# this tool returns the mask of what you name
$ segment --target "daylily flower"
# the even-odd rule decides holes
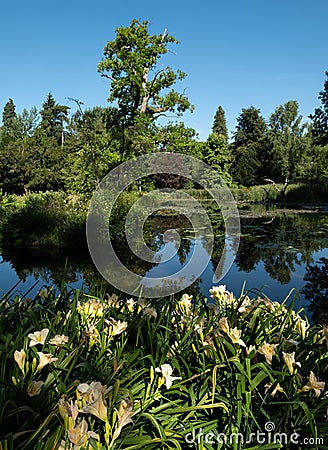
[[[74,446],[73,450],[78,449],[79,449],[82,444],[86,444],[88,439],[91,437],[97,440],[101,440],[100,439],[99,435],[90,430],[88,433],[88,425],[84,418],[83,418],[81,422],[74,428],[70,429],[67,430],[68,438],[74,445]]]
[[[270,395],[273,397],[274,397],[277,392],[285,393],[284,392],[284,391],[280,386],[278,382],[277,384],[273,390],[272,391]],[[273,385],[274,384],[270,382],[265,385],[265,393],[266,393],[270,390]]]
[[[265,356],[266,362],[271,365],[272,363],[273,354],[274,355],[276,354],[275,351],[275,350],[278,344],[269,344],[265,342],[264,343],[258,350],[258,352]]]
[[[252,345],[248,346],[250,347],[246,347],[246,353],[248,357],[253,351],[256,351],[256,346]]]
[[[189,311],[191,308],[192,304],[192,300],[193,296],[185,293],[185,294],[182,295],[181,299],[178,303],[180,307],[186,311]]]
[[[50,363],[54,362],[58,360],[58,358],[53,357],[53,355],[49,353],[50,354],[45,354],[41,352],[37,352],[37,353],[39,357],[39,364],[37,368],[37,371],[40,371],[42,368]]]
[[[139,311],[141,309],[144,309],[147,305],[146,299],[140,298],[142,299],[139,299],[137,303],[139,307]]]
[[[131,298],[126,301],[126,303],[127,307],[130,312],[133,312],[134,310],[134,308],[137,302],[132,298]]]
[[[118,424],[113,435],[113,440],[117,439],[117,438],[120,434],[123,427],[128,424],[133,422],[131,418],[134,415],[133,406],[132,402],[128,399],[123,399],[120,404],[119,409],[115,409],[117,414],[118,422]]]
[[[288,353],[282,352],[283,357],[284,361],[287,366],[288,370],[289,370],[290,374],[293,374],[296,366],[301,367],[301,363],[295,361],[295,352],[291,353]]]
[[[40,331],[36,331],[33,333],[28,334],[28,336],[30,339],[29,347],[31,347],[39,344],[43,345],[47,336],[49,332],[49,328],[45,328]]]
[[[55,346],[59,347],[67,343],[68,343],[69,339],[68,336],[62,335],[55,335],[55,337],[49,340],[49,342],[51,345],[55,345]]]
[[[28,386],[27,391],[28,395],[31,397],[35,396],[39,394],[44,383],[45,382],[39,381],[31,381]]]
[[[157,312],[154,308],[148,307],[146,307],[143,311],[143,315],[147,315],[148,317],[152,317],[157,318]]]
[[[308,391],[312,389],[315,391],[315,396],[318,397],[319,397],[321,393],[320,391],[323,391],[325,387],[325,382],[320,382],[312,371],[311,371],[309,376],[309,380],[308,384],[303,387],[302,390],[303,391]]]
[[[217,299],[221,297],[221,296],[225,294],[226,290],[226,285],[220,285],[218,286],[213,286],[209,291],[211,295],[211,298]]]
[[[121,334],[127,328],[128,324],[129,323],[120,320],[116,321],[115,319],[111,318],[108,320],[106,319],[105,321],[107,325],[111,325],[112,327],[113,336]]]
[[[296,327],[299,334],[301,335],[302,339],[305,339],[307,330],[308,329],[310,325],[304,320],[300,318],[299,318],[296,324]]]
[[[58,406],[59,412],[62,418],[64,419],[66,414],[67,415],[73,419],[73,420],[74,425],[79,412],[77,404],[72,402],[70,403],[66,400],[62,398],[58,401]]]
[[[218,324],[218,328],[226,333],[229,333],[230,327],[228,320],[226,317],[222,317],[219,321]]]
[[[115,294],[110,295],[112,296],[108,296],[108,304],[110,307],[119,308],[120,305],[118,304],[120,303],[119,300],[118,296]]]
[[[18,351],[17,349],[14,353],[14,358],[15,362],[16,362],[23,373],[24,373],[25,362],[26,358],[26,353],[23,348],[22,350]]]
[[[94,415],[100,419],[106,422],[108,420],[107,415],[107,408],[104,402],[104,398],[106,394],[112,387],[107,389],[106,386],[102,386],[100,382],[93,382],[89,385],[86,383],[82,383],[78,385],[77,389],[80,394],[86,399],[88,403],[83,407],[82,412],[85,413],[89,413]]]
[[[241,339],[240,339],[242,331],[237,329],[236,327],[234,328],[229,330],[228,333],[227,333],[233,343],[234,344],[238,344],[243,346],[246,347],[246,346],[245,342]]]
[[[165,384],[167,389],[169,389],[173,383],[174,380],[181,380],[181,377],[172,377],[173,370],[170,364],[164,364],[159,368],[155,368],[156,373],[157,372],[161,372],[162,375],[161,380],[161,384]]]

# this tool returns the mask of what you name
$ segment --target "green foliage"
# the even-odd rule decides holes
[[[242,185],[248,186],[256,184],[261,181],[264,156],[266,151],[267,143],[267,126],[264,119],[260,114],[260,110],[252,106],[246,109],[243,109],[237,120],[236,130],[234,134],[234,140],[231,147],[233,161],[232,168],[233,180]]]
[[[40,113],[41,117],[41,121],[40,125],[41,129],[45,132],[47,136],[55,138],[59,144],[63,145],[64,141],[64,125],[68,120],[67,118],[69,107],[62,105],[57,104],[54,98],[50,92],[42,106],[42,109]]]
[[[252,299],[244,294],[236,298],[221,286],[212,289],[213,304],[202,297],[193,301],[186,293],[182,298],[156,299],[147,302],[141,299],[120,300],[114,295],[107,297],[63,290],[58,296],[51,289],[43,290],[34,300],[16,298],[10,303],[5,297],[0,304],[0,355],[2,363],[0,373],[0,414],[1,420],[0,445],[17,450],[39,450],[84,448],[113,449],[144,449],[187,448],[212,450],[216,448],[245,449],[241,436],[246,440],[254,433],[250,448],[259,448],[255,437],[257,432],[264,433],[268,440],[267,423],[272,422],[278,437],[264,448],[286,448],[281,433],[300,435],[300,441],[305,437],[326,439],[327,388],[324,381],[327,363],[326,336],[320,326],[311,326],[289,307],[260,297]],[[217,439],[219,432],[226,443],[219,445],[208,436],[211,431]],[[234,432],[235,442],[229,440]],[[238,443],[235,433],[240,433]]]
[[[318,97],[322,104],[322,106],[315,109],[314,114],[310,115],[310,119],[312,119],[313,123],[313,128],[312,132],[317,143],[324,145],[328,144],[328,71],[325,73],[327,78],[324,83],[324,89],[320,92]]]
[[[215,133],[219,135],[223,135],[227,143],[228,139],[228,131],[227,126],[224,109],[220,106],[219,106],[216,112],[214,117],[214,121],[212,127],[212,133]]]
[[[17,117],[15,109],[16,109],[15,105],[12,99],[10,98],[6,104],[5,104],[3,112],[2,117],[3,126],[6,132],[10,133],[13,129],[13,126]]]
[[[116,29],[116,37],[114,41],[108,42],[104,49],[104,59],[98,64],[98,71],[111,81],[109,101],[117,102],[120,113],[127,124],[133,123],[136,116],[141,113],[153,119],[167,112],[173,112],[179,115],[192,107],[185,95],[180,94],[173,89],[169,90],[178,80],[183,80],[186,74],[179,70],[175,72],[169,67],[159,68],[159,59],[168,52],[168,45],[179,42],[165,31],[162,35],[150,35],[148,31],[149,21],[140,22],[134,18],[129,27],[121,27]]]
[[[223,134],[218,134],[213,132],[208,138],[204,146],[203,151],[203,161],[216,171],[227,185],[232,185],[232,178],[230,174],[231,160],[231,156],[228,147],[227,143],[226,138]],[[211,172],[207,172],[209,173],[205,173],[202,179],[202,183],[204,187],[212,186],[211,178]]]
[[[52,248],[59,247],[84,248],[86,244],[85,233],[86,206],[79,200],[66,194],[62,193],[45,192],[26,196],[7,212],[1,225],[1,244],[2,248],[43,248],[41,247]]]
[[[277,108],[270,118],[270,129],[268,135],[269,144],[267,154],[267,160],[265,176],[273,179],[279,182],[286,180],[292,182],[296,182],[305,179],[305,172],[309,164],[309,154],[310,140],[304,133],[306,128],[306,124],[302,124],[302,117],[298,112],[298,103],[295,101],[290,101],[285,104]]]

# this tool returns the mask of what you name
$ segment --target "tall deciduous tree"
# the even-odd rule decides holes
[[[220,106],[219,106],[215,114],[212,128],[212,132],[214,133],[223,135],[225,138],[227,142],[228,140],[228,131],[227,126],[224,109]]]
[[[302,123],[302,117],[299,113],[298,108],[298,103],[295,101],[289,101],[283,105],[279,106],[271,116],[269,122],[270,129],[268,135],[269,143],[267,175],[280,182],[284,181],[286,185],[291,181],[301,181],[307,166],[308,160],[309,140],[305,133],[307,125]]]
[[[175,71],[171,68],[159,64],[161,57],[167,53],[169,44],[175,44],[179,43],[174,37],[169,35],[165,30],[163,34],[157,35],[150,35],[148,29],[149,21],[142,22],[133,19],[129,27],[121,27],[116,29],[116,36],[115,40],[108,42],[104,49],[104,59],[98,64],[98,70],[102,76],[106,77],[111,81],[109,101],[116,102],[121,114],[125,119],[126,123],[130,124],[139,113],[145,114],[150,121],[166,113],[174,113],[179,115],[192,107],[185,95],[177,92],[171,87],[179,80],[183,80],[187,74],[179,70]]]

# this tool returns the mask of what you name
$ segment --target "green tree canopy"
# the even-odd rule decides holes
[[[3,126],[7,132],[11,132],[13,129],[14,124],[17,116],[16,113],[15,109],[15,105],[12,99],[10,98],[6,104],[5,104],[3,112],[2,117]]]
[[[320,92],[318,97],[322,104],[322,106],[315,109],[314,113],[308,117],[313,120],[313,126],[312,131],[315,138],[317,142],[323,145],[328,144],[328,70],[325,74],[327,78],[324,84],[324,89]]]
[[[70,108],[67,106],[57,104],[52,94],[50,92],[42,106],[41,115],[41,121],[40,125],[41,129],[45,131],[46,135],[50,137],[54,137],[59,143],[63,144],[64,140],[64,124],[68,122],[68,112]]]
[[[220,106],[219,106],[215,114],[212,128],[212,132],[214,133],[223,135],[225,138],[227,142],[228,140],[228,131],[227,126],[224,109]]]
[[[172,87],[178,80],[183,80],[187,74],[179,70],[175,71],[171,68],[158,63],[161,57],[167,53],[169,44],[175,44],[179,43],[174,37],[169,35],[165,30],[163,34],[157,35],[150,35],[148,29],[149,21],[140,22],[134,19],[128,27],[121,27],[116,29],[116,39],[108,42],[104,49],[104,59],[98,64],[98,71],[111,81],[109,101],[117,103],[121,116],[125,118],[126,123],[131,123],[139,113],[145,114],[151,121],[168,112],[180,115],[185,111],[192,108],[186,96],[175,91]]]

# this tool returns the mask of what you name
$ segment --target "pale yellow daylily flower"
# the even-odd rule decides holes
[[[74,425],[79,412],[78,406],[75,401],[75,403],[71,402],[72,403],[68,403],[68,401],[62,398],[58,401],[58,409],[61,416],[64,420],[66,415],[73,418],[73,423]]]
[[[284,361],[287,366],[288,370],[289,370],[290,374],[292,374],[297,370],[296,367],[296,366],[301,367],[301,363],[295,361],[295,352],[289,353],[282,352],[282,354]]]
[[[160,372],[162,375],[161,379],[161,383],[166,385],[166,388],[169,389],[173,383],[174,380],[181,380],[181,377],[172,377],[173,370],[170,364],[164,364],[159,368],[155,368],[156,373],[157,372]]]
[[[28,336],[30,339],[29,347],[31,347],[39,344],[43,345],[47,336],[49,332],[49,328],[45,328],[40,331],[36,331],[33,333],[28,334]]]
[[[246,353],[248,357],[253,351],[256,351],[256,346],[252,345],[248,346],[250,347],[246,347]]]
[[[126,303],[127,307],[130,312],[133,312],[134,310],[134,308],[137,303],[133,298],[131,298],[126,301]]]
[[[93,382],[89,385],[86,383],[82,383],[78,385],[77,389],[80,394],[86,399],[88,403],[83,407],[82,412],[92,414],[99,418],[100,420],[107,421],[107,408],[104,402],[104,399],[107,392],[113,388],[111,387],[107,389],[106,386],[102,386],[100,382]]]
[[[226,290],[226,285],[220,285],[218,286],[213,286],[209,291],[211,295],[211,297],[215,299],[219,298],[223,295],[225,294]]]
[[[143,311],[143,315],[147,315],[148,317],[152,317],[157,318],[157,312],[154,308],[148,307],[146,307]]]
[[[271,365],[272,363],[273,354],[274,355],[276,354],[275,351],[275,350],[278,344],[269,344],[265,342],[264,343],[259,349],[258,347],[258,352],[265,356],[266,362]]]
[[[88,433],[88,425],[84,418],[83,418],[81,422],[74,428],[70,429],[67,430],[68,438],[74,445],[73,450],[75,450],[79,449],[82,445],[86,445],[87,441],[91,437],[97,440],[101,440],[100,439],[99,435],[90,430]]]
[[[283,388],[281,388],[278,382],[277,384],[273,390],[272,391],[270,395],[273,397],[275,396],[277,392],[285,393],[284,392]],[[270,382],[265,385],[265,393],[266,393],[270,390],[273,385],[274,384]]]
[[[115,408],[117,415],[118,420],[117,425],[117,426],[113,435],[113,440],[116,440],[117,438],[120,434],[123,427],[128,424],[134,422],[132,421],[132,417],[134,414],[133,407],[133,403],[128,399],[123,399],[120,404],[118,410]]]
[[[309,376],[309,380],[308,384],[303,387],[302,390],[303,391],[308,391],[312,389],[314,390],[316,398],[317,397],[319,397],[321,393],[320,391],[323,391],[325,387],[325,382],[319,382],[313,371],[311,371]]]
[[[193,296],[185,293],[186,294],[183,294],[179,302],[178,303],[180,307],[186,311],[189,311],[191,308],[192,304],[192,300]]]
[[[39,364],[37,368],[37,371],[39,371],[44,367],[50,363],[54,362],[58,360],[58,358],[53,357],[53,355],[49,353],[50,354],[45,354],[41,352],[37,352],[37,353],[39,357]]]
[[[17,349],[14,353],[14,359],[23,373],[24,373],[25,369],[26,351],[23,349],[19,351]]]
[[[305,339],[306,335],[306,333],[310,325],[304,320],[300,318],[299,318],[296,324],[296,327],[299,334],[301,335],[302,339]]]
[[[227,318],[225,317],[221,317],[218,323],[218,328],[226,333],[229,333],[230,329],[230,326]]]
[[[120,302],[118,296],[115,294],[110,295],[112,296],[108,296],[108,304],[110,307],[119,308],[120,304]]]
[[[49,342],[51,345],[55,345],[55,346],[59,347],[67,343],[68,343],[69,339],[68,336],[62,335],[55,335],[55,337],[49,340]]]
[[[228,333],[227,333],[233,343],[234,344],[238,344],[242,346],[246,347],[246,345],[244,341],[240,338],[241,336],[242,331],[236,328],[236,327],[234,328],[229,330]]]
[[[39,381],[31,381],[28,386],[27,391],[28,395],[31,397],[35,396],[39,394],[44,383],[45,382]]]
[[[138,300],[137,303],[139,307],[138,309],[140,312],[140,309],[144,309],[147,305],[147,303],[146,299],[142,298]]]
[[[117,335],[121,334],[127,328],[128,324],[129,323],[120,320],[116,321],[115,319],[111,318],[109,320],[105,320],[105,321],[107,324],[112,326],[112,331],[114,336]]]

